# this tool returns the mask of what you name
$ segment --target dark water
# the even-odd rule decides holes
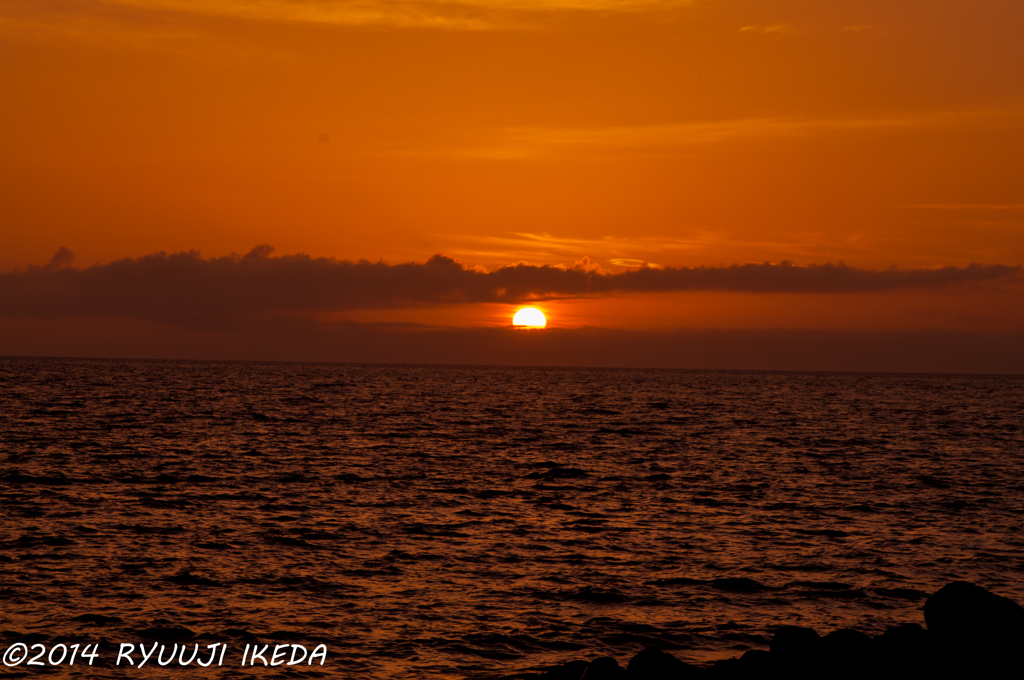
[[[321,678],[478,678],[606,653],[623,660],[651,643],[700,662],[760,647],[780,623],[878,632],[894,622],[922,621],[923,597],[951,579],[965,578],[1024,603],[1024,378],[1008,377],[527,369],[0,359],[0,623],[2,647],[27,636],[48,646],[68,637],[100,641],[105,656],[148,629],[182,627],[206,642],[226,641],[236,657],[246,641],[324,643],[330,651]],[[193,671],[171,668],[80,670],[84,677],[185,677]],[[238,678],[237,661],[195,675]]]

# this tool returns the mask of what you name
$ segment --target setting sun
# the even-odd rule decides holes
[[[513,326],[520,327],[525,327],[542,328],[546,326],[546,320],[545,316],[539,309],[532,307],[526,307],[517,311],[513,319]]]

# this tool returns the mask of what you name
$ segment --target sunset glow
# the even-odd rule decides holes
[[[403,2],[131,0],[79,3],[40,0],[0,3],[0,324],[0,353],[108,355],[383,359],[385,348],[426,346],[414,339],[346,344],[363,334],[508,327],[508,309],[536,304],[557,315],[560,332],[591,328],[648,333],[636,347],[681,330],[880,332],[896,344],[905,332],[960,333],[1010,346],[1024,337],[1024,65],[1024,4],[1007,0],[756,0]],[[653,361],[649,352],[608,350],[607,362]],[[479,341],[468,336],[428,360],[446,361]],[[777,350],[796,366],[813,354],[785,344]],[[729,356],[752,357],[766,346],[752,339]],[[924,347],[967,347],[958,340],[931,339]],[[393,350],[399,362],[427,350]],[[502,361],[506,351],[496,344],[488,360]],[[673,363],[694,356],[665,350]],[[515,342],[556,342],[520,334]]]
[[[545,315],[538,309],[534,307],[526,307],[517,311],[513,318],[513,325],[517,327],[544,328],[547,322]]]

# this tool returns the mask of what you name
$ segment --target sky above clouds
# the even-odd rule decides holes
[[[173,325],[188,294],[200,305],[249,283],[250,250],[263,243],[262,272],[300,271],[284,307],[350,322],[498,329],[520,300],[546,300],[555,326],[635,329],[712,328],[948,329],[1024,333],[1024,51],[1024,6],[1011,0],[834,0],[562,0],[362,1],[306,0],[0,0],[0,312],[23,326],[33,318],[101,314]],[[196,280],[162,278],[150,298],[115,281],[115,274],[154,272],[160,262],[223,272],[217,288],[195,293]],[[403,271],[422,277],[442,269],[459,280],[452,288],[413,277],[416,294],[396,303],[393,281]],[[47,265],[62,246],[70,253]]]

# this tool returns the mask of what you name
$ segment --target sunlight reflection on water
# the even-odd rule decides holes
[[[1024,514],[1024,391],[1020,377],[713,372],[0,359],[0,433],[2,438],[0,592],[3,645],[29,633],[132,641],[146,628],[180,626],[242,648],[251,633],[262,639],[328,644],[330,677],[459,677],[505,672],[606,653],[624,659],[650,643],[691,661],[726,656],[761,646],[779,624],[808,625],[822,632],[845,626],[875,633],[896,622],[922,620],[923,595],[962,577],[1024,602],[1021,519]]]

